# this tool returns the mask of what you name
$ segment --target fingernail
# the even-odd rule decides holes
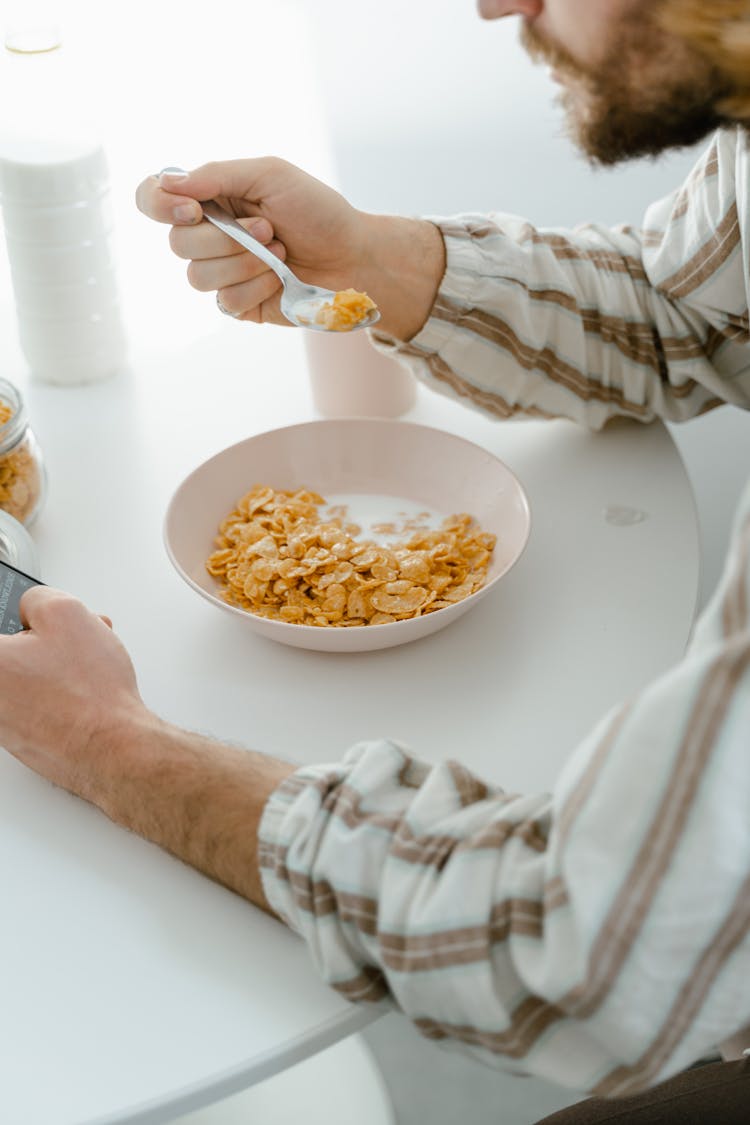
[[[260,219],[248,227],[249,232],[257,239],[262,242],[265,238],[270,238],[271,232],[270,224],[264,219]]]
[[[184,171],[170,170],[165,169],[159,173],[159,177],[160,181],[168,181],[168,183],[177,183],[188,178],[188,173]]]
[[[194,204],[185,203],[175,206],[172,213],[176,222],[181,223],[189,223],[196,222],[199,217],[198,213]]]
[[[222,302],[219,294],[217,291],[216,298],[216,303],[219,310],[222,314],[235,318],[239,317],[239,313],[232,312],[225,307]]]

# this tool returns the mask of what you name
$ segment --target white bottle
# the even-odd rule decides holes
[[[65,102],[70,87],[57,29],[44,25],[6,31],[2,86],[12,96],[14,128],[0,136],[0,202],[16,306],[21,347],[34,377],[47,382],[71,385],[105,379],[125,366],[127,348],[119,297],[107,159],[102,146],[87,132]]]

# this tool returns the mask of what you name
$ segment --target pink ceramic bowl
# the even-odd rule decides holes
[[[176,490],[166,513],[164,533],[168,555],[180,575],[195,591],[224,612],[240,616],[255,632],[284,644],[323,651],[353,652],[391,647],[420,638],[445,627],[478,604],[520,557],[530,532],[530,513],[524,490],[512,471],[490,452],[462,438],[434,428],[397,420],[352,418],[315,421],[261,433],[225,449],[196,468]],[[394,513],[406,507],[427,509],[445,516],[466,511],[498,538],[484,587],[458,603],[417,618],[380,625],[343,628],[306,626],[268,620],[227,604],[220,598],[218,583],[207,573],[204,563],[213,550],[218,524],[234,507],[241,496],[258,482],[285,489],[310,488],[328,498],[340,496],[393,498]]]

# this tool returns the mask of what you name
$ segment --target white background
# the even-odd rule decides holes
[[[672,189],[688,170],[695,154],[685,152],[612,172],[593,172],[562,136],[551,83],[543,71],[532,68],[517,45],[515,21],[481,23],[470,0],[380,0],[376,5],[348,0],[234,0],[220,5],[135,0],[116,9],[100,0],[71,0],[46,6],[62,20],[69,59],[68,86],[46,102],[50,120],[73,112],[93,117],[110,148],[120,238],[128,253],[123,286],[129,314],[168,348],[178,327],[185,344],[206,334],[216,312],[204,294],[181,295],[179,325],[169,296],[184,284],[183,267],[168,254],[165,235],[136,214],[131,197],[141,177],[165,165],[276,152],[337,183],[357,206],[385,212],[430,213],[488,209],[514,211],[543,226],[589,221],[637,223],[647,203]],[[569,1098],[541,1083],[504,1079],[422,1043],[402,1022],[391,1016],[367,1035],[383,1064],[403,1122],[427,1115],[436,1123],[501,1121],[508,1125],[525,1125]],[[674,430],[695,487],[703,533],[704,597],[717,578],[735,499],[750,470],[749,418],[723,409]],[[290,57],[284,42],[291,21],[308,23],[311,32],[309,58]],[[1,330],[11,335],[15,330],[6,266],[0,262]],[[5,120],[33,110],[8,98],[9,74],[5,58],[0,69],[0,99]],[[309,83],[320,83],[326,111],[325,123],[310,113]],[[30,0],[0,6],[2,17],[32,7]],[[138,273],[138,247],[150,253],[148,273]],[[162,237],[165,256],[153,266],[153,244]],[[309,114],[306,141],[290,140]]]

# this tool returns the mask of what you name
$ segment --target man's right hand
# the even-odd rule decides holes
[[[169,242],[176,255],[189,261],[188,279],[199,291],[216,291],[223,310],[240,319],[257,323],[288,324],[280,310],[281,283],[266,265],[207,222],[201,222],[200,201],[215,199],[234,215],[251,234],[272,249],[303,281],[335,290],[354,288],[369,293],[381,311],[380,329],[401,339],[410,339],[426,321],[445,267],[441,233],[429,222],[359,212],[332,188],[283,160],[271,157],[208,163],[183,175],[164,173],[146,178],[137,188],[136,205],[149,218],[172,225]]]

